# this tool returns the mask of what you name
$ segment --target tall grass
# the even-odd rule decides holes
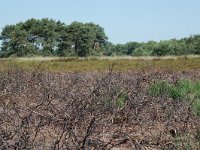
[[[73,57],[75,58],[43,58],[33,59],[29,58],[25,59],[0,59],[0,71],[5,69],[11,66],[17,66],[27,70],[32,70],[35,66],[39,66],[45,70],[46,71],[61,72],[59,71],[76,72],[101,71],[103,71],[107,70],[112,66],[113,71],[120,71],[139,70],[146,69],[167,70],[176,70],[180,71],[195,70],[200,69],[200,58],[196,58],[182,57],[175,59],[170,58],[166,59],[162,59],[158,58],[150,59],[141,58],[135,59],[126,58],[116,59],[107,58],[103,59],[97,58],[77,58]]]
[[[158,81],[150,86],[149,90],[149,94],[152,96],[156,97],[161,96],[169,96],[167,97],[174,99],[172,100],[177,100],[186,102],[190,105],[191,105],[196,115],[200,116],[200,80],[193,82],[190,80],[179,80],[179,81],[173,84],[167,81]]]

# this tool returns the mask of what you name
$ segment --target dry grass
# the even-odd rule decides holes
[[[46,61],[44,60],[48,61],[51,60],[68,59],[78,59],[83,60],[88,59],[92,59],[105,60],[103,59],[110,60],[117,60],[122,59],[122,60],[126,59],[131,60],[145,60],[162,59],[171,59],[188,58],[200,58],[200,55],[183,55],[181,56],[159,56],[161,57],[155,56],[112,56],[114,57],[110,56],[95,56],[85,57],[87,58],[83,57],[44,57],[40,56],[34,57],[25,57],[15,58],[15,59],[24,61],[25,59],[25,61],[29,60],[34,61]],[[14,58],[10,58],[8,59],[12,59]]]
[[[100,57],[78,58],[68,58],[46,57],[25,58],[7,59],[0,59],[0,70],[3,70],[10,67],[17,67],[22,68],[28,70],[32,70],[39,67],[39,69],[41,69],[45,71],[62,72],[80,72],[103,71],[111,69],[114,71],[120,71],[143,70],[149,70],[147,69],[154,70],[174,70],[179,71],[196,70],[200,69],[200,57],[198,56],[189,56],[173,57],[169,57],[165,56],[167,57]]]

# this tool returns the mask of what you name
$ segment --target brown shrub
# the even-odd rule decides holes
[[[193,149],[197,149],[199,145],[196,134],[199,118],[193,115],[188,105],[162,97],[158,98],[150,97],[147,90],[150,83],[162,79],[175,81],[179,78],[188,78],[195,79],[200,76],[200,72],[181,72],[177,73],[171,72],[137,72],[115,73],[111,72],[105,73],[50,73],[38,71],[26,72],[20,69],[11,69],[0,73],[0,149],[53,149],[110,149],[118,147],[137,149],[148,148],[162,149],[177,148],[184,149],[188,146]]]

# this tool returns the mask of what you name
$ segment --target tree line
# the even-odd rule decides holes
[[[122,55],[141,56],[157,56],[176,55],[176,56],[183,55],[194,54],[199,55],[200,53],[200,35],[195,35],[187,38],[183,38],[179,40],[175,39],[161,41],[159,42],[151,41],[144,43],[143,41],[142,43],[136,42],[129,42],[125,44],[110,45],[110,46],[105,52],[106,55]]]
[[[0,39],[2,42],[0,53],[0,57],[16,57],[39,56],[77,56],[81,57],[92,56],[113,56],[117,55],[122,56],[122,55],[141,56],[154,56],[177,55],[200,54],[200,35],[191,36],[187,38],[167,40],[158,42],[153,41],[145,42],[129,42],[125,44],[114,44],[108,41],[108,38],[103,28],[99,25],[92,23],[88,23],[74,22],[68,25],[60,21],[55,21],[55,20],[46,18],[42,19],[33,19],[33,18],[23,22],[21,22],[14,25],[6,25],[1,32]]]

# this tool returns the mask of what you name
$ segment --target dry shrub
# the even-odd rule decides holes
[[[198,139],[196,134],[198,122],[200,121],[198,117],[194,116],[187,104],[171,100],[164,97],[160,98],[149,97],[147,89],[150,84],[157,80],[167,80],[176,81],[180,77],[195,79],[200,76],[200,72],[181,72],[177,73],[169,72],[137,72],[115,73],[111,71],[107,73],[49,73],[36,70],[29,72],[19,69],[11,69],[0,73],[0,149],[52,149],[57,150],[62,149],[113,149],[118,147],[134,149],[152,148],[159,149],[179,148],[184,149],[188,147],[196,150],[199,146]]]

